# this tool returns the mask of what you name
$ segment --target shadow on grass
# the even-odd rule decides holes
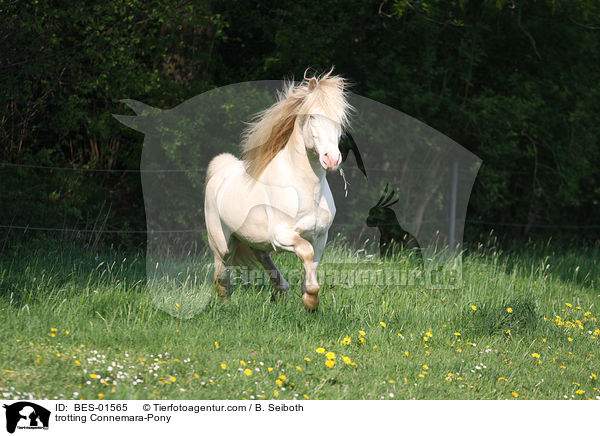
[[[543,315],[539,314],[539,309],[534,299],[527,297],[522,297],[499,303],[486,303],[474,310],[469,307],[463,310],[454,322],[455,326],[470,336],[502,336],[514,335],[520,333],[530,333],[537,330],[543,320]]]

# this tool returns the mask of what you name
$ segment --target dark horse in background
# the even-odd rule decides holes
[[[379,250],[381,256],[388,256],[404,249],[409,249],[420,248],[415,238],[401,227],[394,211],[391,207],[399,201],[399,198],[394,199],[395,191],[389,189],[389,185],[386,185],[384,192],[375,206],[370,209],[366,223],[368,227],[376,227],[380,233]]]
[[[391,206],[398,202],[398,197],[394,201],[395,190],[389,190],[389,185],[386,185],[384,192],[375,206],[370,209],[366,223],[368,227],[376,227],[380,233],[379,250],[381,257],[392,254],[403,249],[407,249],[420,248],[415,238],[401,227],[399,223],[396,215]],[[365,178],[368,178],[366,169],[359,150],[354,140],[350,134],[345,134],[340,142],[339,147],[342,157],[344,163],[348,157],[350,150],[355,157],[358,168],[364,174]]]

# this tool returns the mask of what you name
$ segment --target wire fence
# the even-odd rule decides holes
[[[117,229],[90,229],[49,227],[25,225],[16,225],[0,224],[0,229],[31,231],[61,232],[66,233],[131,234],[151,234],[184,233],[195,233],[206,231],[202,229],[129,230]],[[61,167],[27,164],[21,164],[6,162],[0,162],[0,167],[7,167],[37,169],[50,170],[84,172],[113,173],[175,173],[198,172],[205,172],[206,168],[196,169],[159,169],[155,170],[125,169],[89,168],[65,167]],[[466,224],[519,228],[558,229],[571,230],[600,229],[600,224],[596,225],[563,225],[528,223],[502,222],[481,220],[465,220]],[[350,223],[346,224],[336,223],[339,226],[363,226],[362,224]],[[379,169],[379,171],[395,171],[389,170]]]
[[[14,230],[33,231],[59,232],[68,233],[119,234],[158,234],[181,233],[195,233],[204,232],[206,229],[176,229],[142,230],[99,229],[66,228],[14,225],[8,225],[0,224],[0,229]],[[533,224],[497,222],[475,220],[465,220],[465,223],[470,224],[495,226],[521,228],[526,228],[565,229],[577,230],[592,229],[600,229],[600,225],[555,225]],[[355,227],[364,226],[361,224],[336,224],[334,225],[345,227]]]
[[[19,164],[4,162],[0,162],[0,167],[11,167],[18,168],[39,169],[64,171],[87,172],[116,173],[176,173],[199,172],[205,172],[207,169],[161,169],[153,170],[149,169],[145,170],[137,169],[113,169],[91,168],[65,167],[58,167],[38,165],[23,164]]]

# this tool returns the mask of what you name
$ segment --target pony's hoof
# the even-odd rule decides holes
[[[302,296],[302,300],[307,310],[312,311],[316,311],[318,307],[319,302],[317,296],[306,293],[305,292]]]
[[[230,297],[230,293],[225,289],[224,288],[222,289],[217,289],[217,294],[222,302],[224,303],[229,301]]]
[[[225,294],[226,295],[220,294],[219,293],[219,298],[222,303],[228,303],[230,300],[230,296]]]
[[[278,291],[274,291],[271,295],[271,302],[282,301],[287,301],[289,298],[289,292],[287,291],[280,290]]]

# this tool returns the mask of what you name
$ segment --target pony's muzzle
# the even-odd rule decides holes
[[[328,154],[327,152],[322,154],[320,158],[320,162],[322,166],[325,170],[334,170],[338,168],[341,163],[342,158],[340,153],[337,154],[337,156],[332,156],[329,152]]]

